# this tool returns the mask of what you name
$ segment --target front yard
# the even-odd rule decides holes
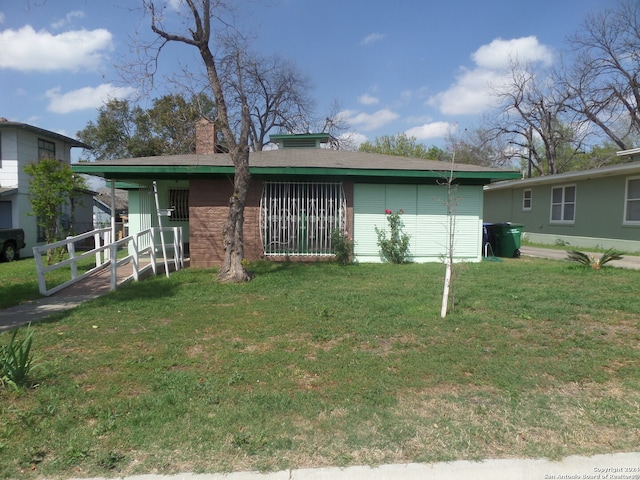
[[[36,368],[29,389],[0,389],[0,478],[109,476],[143,473],[203,472],[510,457],[561,457],[566,455],[634,451],[640,443],[640,283],[637,271],[606,268],[599,272],[566,262],[522,258],[458,266],[455,287],[456,309],[443,320],[439,316],[444,270],[441,264],[404,265],[256,264],[257,278],[244,285],[218,285],[213,270],[187,270],[133,284],[33,327]],[[9,334],[1,334],[0,345],[6,344]]]

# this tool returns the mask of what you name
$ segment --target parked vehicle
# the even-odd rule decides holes
[[[0,229],[0,261],[5,261],[9,262],[19,258],[19,250],[25,247],[25,235],[23,229]]]

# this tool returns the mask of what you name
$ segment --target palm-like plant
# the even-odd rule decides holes
[[[567,251],[568,256],[567,260],[574,261],[597,270],[601,269],[608,262],[615,260],[619,260],[623,258],[621,253],[611,248],[605,251],[600,258],[596,259],[593,254],[586,254],[577,250]]]

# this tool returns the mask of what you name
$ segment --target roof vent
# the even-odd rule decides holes
[[[314,134],[308,133],[306,134],[278,134],[270,135],[270,141],[277,144],[279,149],[292,148],[321,148],[321,144],[329,142],[330,136],[328,133],[320,133]]]

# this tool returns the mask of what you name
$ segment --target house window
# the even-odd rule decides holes
[[[56,159],[56,154],[55,143],[41,139],[38,139],[38,160],[49,159]]]
[[[626,195],[624,223],[633,224],[640,224],[640,178],[628,178],[626,185]]]
[[[169,206],[173,209],[170,217],[169,218],[170,221],[189,221],[189,189],[169,189]]]
[[[531,210],[532,206],[532,190],[530,189],[527,189],[523,190],[523,202],[522,207],[523,211],[527,211]]]
[[[335,229],[344,227],[346,223],[346,206],[344,193],[340,183],[266,182],[263,188],[260,209],[260,226],[261,238],[265,255],[313,256],[332,255],[331,233]]]
[[[576,186],[571,186],[553,187],[551,193],[551,223],[573,223],[575,219],[576,195]]]

